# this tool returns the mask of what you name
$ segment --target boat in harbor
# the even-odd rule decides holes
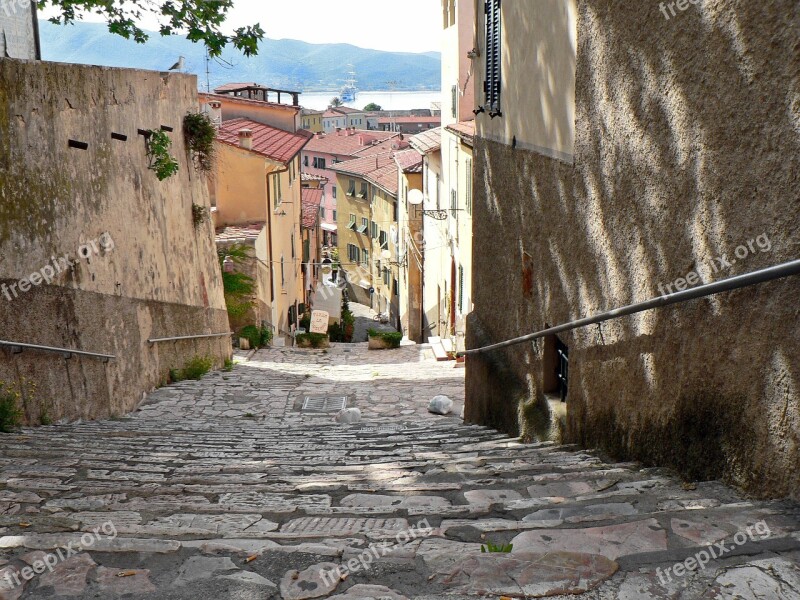
[[[355,71],[348,72],[348,79],[340,92],[339,96],[342,102],[355,102],[358,91],[356,84],[356,75]]]

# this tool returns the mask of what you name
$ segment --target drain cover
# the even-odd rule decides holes
[[[302,408],[303,411],[327,412],[337,412],[345,408],[347,404],[347,396],[338,396],[336,397],[305,397],[303,401]]]

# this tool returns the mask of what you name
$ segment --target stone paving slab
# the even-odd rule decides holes
[[[0,600],[32,600],[44,598],[188,600],[207,596],[261,600],[296,598],[464,600],[480,597],[548,597],[586,600],[800,598],[800,508],[793,503],[747,501],[717,481],[687,486],[670,472],[629,463],[610,464],[590,451],[549,442],[523,444],[484,427],[465,424],[458,418],[463,401],[463,370],[434,360],[424,347],[407,346],[386,353],[336,344],[327,352],[274,349],[240,355],[233,370],[153,391],[135,414],[119,419],[54,426],[0,436]],[[336,423],[331,415],[298,412],[298,397],[346,395],[362,413],[363,422],[349,426]],[[719,543],[730,549],[703,568],[675,568]],[[429,399],[443,392],[456,402],[455,414],[437,417],[426,412]],[[338,570],[335,579],[323,580],[319,565]],[[481,552],[489,546],[511,545],[511,552]]]

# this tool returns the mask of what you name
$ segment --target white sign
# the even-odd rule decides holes
[[[311,313],[310,332],[324,334],[328,332],[329,320],[329,313],[325,311],[315,310]]]

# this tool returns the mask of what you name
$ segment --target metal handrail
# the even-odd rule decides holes
[[[147,341],[152,344],[154,343],[161,342],[183,340],[204,338],[219,337],[233,335],[233,332],[229,332],[210,334],[206,334],[186,336],[180,336],[164,338],[158,338],[148,339]]]
[[[103,359],[105,363],[109,360],[115,360],[116,356],[98,353],[87,352],[73,349],[53,347],[48,346],[0,340],[0,347],[9,347],[13,350],[17,348],[22,349],[30,349],[62,354],[65,358],[69,358],[74,355],[77,356],[83,356]]]
[[[464,356],[486,352],[519,344],[551,335],[645,311],[708,296],[790,276],[800,274],[800,259],[753,272],[736,276],[682,291],[672,293],[635,304],[629,305],[596,315],[553,327],[534,333],[491,345],[459,352],[456,356]]]

